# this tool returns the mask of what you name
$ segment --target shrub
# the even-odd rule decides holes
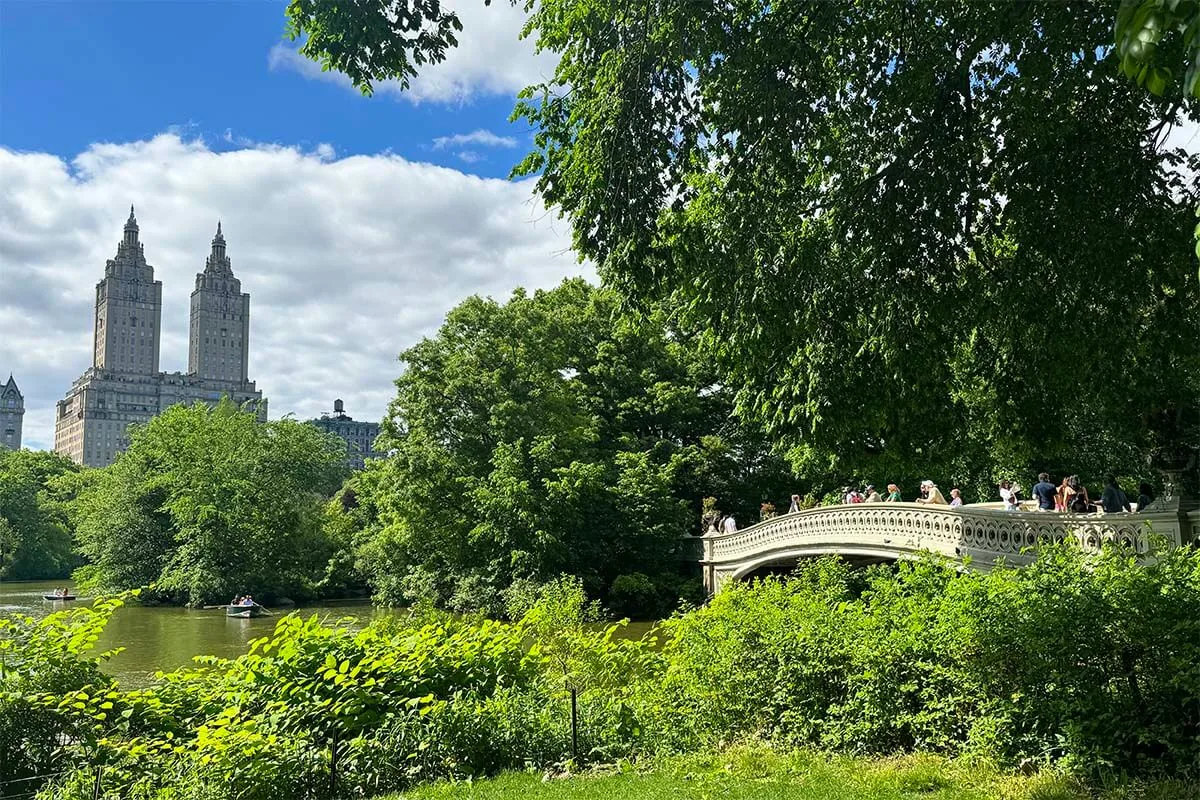
[[[676,749],[690,749],[741,735],[762,734],[793,744],[857,752],[889,752],[898,750],[975,751],[1013,763],[1023,758],[1059,762],[1092,773],[1111,768],[1132,773],[1200,770],[1200,551],[1175,549],[1144,565],[1116,548],[1091,557],[1065,546],[1045,549],[1031,567],[964,573],[932,561],[868,570],[863,587],[845,564],[829,558],[802,567],[793,577],[732,586],[706,607],[666,622],[665,676],[646,703],[670,710],[655,741]]]
[[[90,796],[97,769],[106,791],[122,797],[270,800],[282,796],[363,797],[429,779],[478,777],[528,765],[549,766],[569,758],[571,694],[578,700],[580,758],[604,760],[705,749],[739,739],[762,738],[792,746],[854,752],[938,751],[950,755],[970,753],[1012,764],[1027,758],[1087,773],[1200,775],[1200,551],[1178,549],[1144,565],[1115,548],[1091,557],[1067,547],[1050,547],[1030,567],[969,574],[932,560],[860,572],[833,558],[806,564],[792,577],[731,586],[706,607],[679,614],[661,626],[664,641],[622,639],[621,624],[602,627],[578,577],[516,587],[505,593],[515,624],[429,614],[377,621],[361,630],[289,615],[237,660],[202,659],[199,667],[168,674],[148,690],[120,691],[81,653],[98,632],[106,612],[80,609],[53,618],[3,623],[5,668],[0,706],[0,755],[22,771],[75,766],[52,790],[62,800]],[[643,589],[654,582],[631,576],[629,586]]]

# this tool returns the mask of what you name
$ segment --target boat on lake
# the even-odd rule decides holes
[[[77,596],[73,595],[59,594],[42,594],[43,599],[50,601],[72,601],[77,599]]]
[[[229,605],[225,607],[227,617],[236,618],[252,618],[264,616],[268,613],[265,608],[257,604],[251,605]]]

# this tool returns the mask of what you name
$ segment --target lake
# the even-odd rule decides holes
[[[106,672],[131,685],[147,685],[157,671],[169,671],[189,664],[196,655],[213,655],[230,659],[243,654],[251,640],[270,634],[280,614],[295,611],[308,615],[314,613],[333,620],[350,616],[365,624],[375,617],[405,614],[404,609],[383,609],[375,607],[367,600],[342,600],[310,604],[284,609],[272,609],[277,616],[251,619],[227,618],[223,609],[203,610],[164,606],[125,606],[115,612],[98,644],[96,653],[119,647],[125,648],[103,667]],[[0,582],[0,614],[11,612],[42,616],[71,605],[90,603],[88,596],[70,603],[47,601],[41,597],[66,584],[62,581],[44,582]],[[627,636],[641,637],[654,623],[633,623],[624,631]]]

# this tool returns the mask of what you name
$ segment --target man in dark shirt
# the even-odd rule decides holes
[[[1038,475],[1039,482],[1032,487],[1032,494],[1037,501],[1039,511],[1053,511],[1055,508],[1055,500],[1057,489],[1053,484],[1049,482],[1049,474],[1043,472]]]
[[[1101,502],[1103,508],[1106,513],[1116,513],[1130,510],[1130,505],[1126,495],[1118,485],[1114,476],[1110,475],[1106,477],[1106,485],[1102,493]]]

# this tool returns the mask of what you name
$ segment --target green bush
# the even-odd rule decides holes
[[[1200,772],[1200,551],[1175,550],[1144,566],[1116,548],[1093,558],[1064,547],[1045,549],[1031,567],[964,573],[931,561],[869,570],[863,578],[832,558],[801,567],[794,577],[731,587],[706,607],[666,623],[666,673],[647,704],[669,709],[656,740],[681,750],[742,735],[764,734],[787,742],[844,751],[880,753],[913,750],[984,753],[1012,764],[1023,758],[1061,762],[1086,772]]]
[[[579,577],[512,587],[505,596],[514,624],[430,614],[377,621],[362,629],[289,616],[236,660],[202,658],[198,667],[167,674],[147,690],[121,691],[99,673],[99,662],[80,655],[102,626],[104,611],[58,615],[45,623],[6,623],[5,689],[0,702],[0,755],[21,769],[74,767],[46,791],[59,800],[90,797],[98,771],[106,793],[125,798],[200,800],[367,796],[433,779],[480,777],[508,769],[557,765],[571,758],[570,697],[578,700],[580,760],[599,761],[708,750],[735,740],[761,738],[788,746],[856,753],[919,751],[979,755],[1011,766],[1026,758],[1087,775],[1200,776],[1200,551],[1177,549],[1146,565],[1115,549],[1091,557],[1063,546],[1044,550],[1032,567],[969,574],[932,560],[861,572],[831,558],[807,564],[792,577],[731,586],[704,608],[678,614],[659,628],[663,641],[624,639],[621,624],[601,627],[601,608],[587,599]]]
[[[53,705],[37,702],[38,696],[68,697],[86,687],[107,687],[108,681],[99,670],[108,653],[90,657],[85,654],[93,647],[110,615],[122,602],[118,600],[97,601],[93,608],[76,607],[37,619],[23,615],[0,616],[0,797],[27,794],[39,788],[39,777],[60,771],[60,743],[68,737],[86,744],[86,736],[76,729],[72,717]]]

